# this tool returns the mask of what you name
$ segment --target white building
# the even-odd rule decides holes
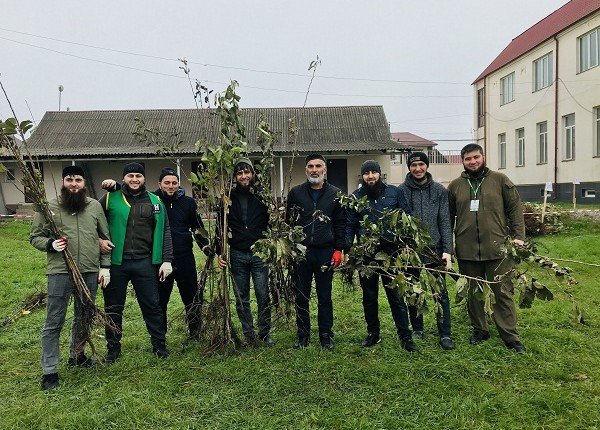
[[[542,198],[545,183],[552,182],[555,197],[561,200],[571,200],[574,181],[579,183],[576,187],[576,196],[579,202],[600,202],[600,66],[600,0],[572,0],[513,39],[508,45],[477,78],[474,83],[475,125],[478,143],[485,148],[488,167],[506,173],[518,186],[524,200],[538,200]]]

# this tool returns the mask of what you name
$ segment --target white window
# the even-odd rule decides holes
[[[598,66],[600,54],[600,27],[597,28],[585,34],[578,38],[579,62],[579,72],[583,72],[591,68]]]
[[[514,72],[499,80],[501,84],[500,93],[500,100],[501,100],[500,104],[503,105],[508,103],[514,101]]]
[[[478,116],[478,127],[483,127],[485,124],[485,89],[483,88],[478,90],[477,94],[478,100],[477,108]]]
[[[595,143],[594,148],[594,156],[600,156],[600,106],[594,108],[594,133],[595,131],[594,140]]]
[[[507,134],[503,133],[498,135],[498,156],[499,160],[498,169],[502,169],[506,168],[506,135]]]
[[[517,143],[516,148],[516,166],[524,166],[525,162],[525,137],[524,128],[516,129],[516,139]]]
[[[533,65],[534,83],[534,91],[538,91],[551,85],[553,81],[553,56],[552,52],[534,61]]]
[[[542,122],[537,124],[537,164],[547,164],[548,160],[547,130],[547,122]]]
[[[563,159],[566,160],[571,160],[575,159],[575,114],[571,114],[563,117],[564,131],[564,135],[565,141]]]

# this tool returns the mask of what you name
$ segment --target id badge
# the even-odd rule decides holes
[[[479,208],[479,200],[471,200],[470,203],[470,211],[473,212],[477,212]]]

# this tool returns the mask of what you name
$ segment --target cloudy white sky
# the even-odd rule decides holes
[[[190,61],[191,75],[213,89],[221,91],[232,78],[239,82],[242,107],[281,107],[302,106],[310,79],[307,65],[318,55],[321,60],[306,104],[310,106],[356,105],[383,105],[392,131],[408,131],[438,142],[441,148],[456,148],[472,137],[473,119],[472,81],[513,38],[562,5],[567,0],[506,0],[290,1],[164,1],[147,0],[88,2],[59,0],[11,2],[0,0],[4,18],[0,24],[0,77],[21,120],[32,117],[39,122],[45,112],[59,108],[59,85],[63,86],[61,109],[82,110],[181,108],[194,107],[194,100],[177,58],[185,57]],[[9,117],[8,103],[0,100],[0,117]]]

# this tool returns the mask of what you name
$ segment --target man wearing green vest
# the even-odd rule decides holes
[[[166,348],[165,337],[165,330],[158,292],[158,280],[163,280],[172,273],[172,243],[168,219],[164,205],[156,195],[147,191],[145,187],[144,167],[138,163],[129,163],[124,168],[122,189],[107,193],[100,200],[108,221],[112,242],[114,246],[111,252],[111,283],[103,290],[106,314],[114,327],[106,329],[107,348],[106,363],[112,363],[121,356],[122,317],[126,296],[128,282],[131,281],[150,337],[154,354],[160,358],[167,358],[169,354]]]

